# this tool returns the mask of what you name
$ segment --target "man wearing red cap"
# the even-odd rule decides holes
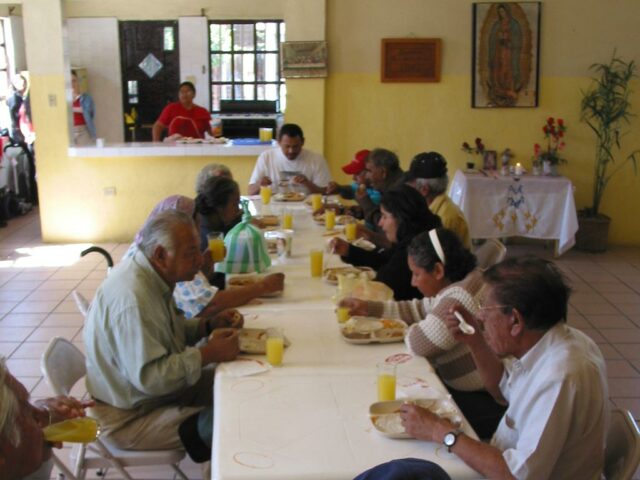
[[[379,205],[381,197],[381,193],[374,189],[369,187],[366,177],[366,172],[365,168],[367,159],[371,150],[364,149],[357,152],[351,162],[342,167],[343,172],[352,175],[353,181],[351,185],[340,185],[335,182],[330,182],[326,190],[326,195],[337,194],[346,199],[355,199],[358,190],[365,191],[375,205]]]

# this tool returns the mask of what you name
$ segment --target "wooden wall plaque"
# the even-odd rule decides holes
[[[381,82],[439,82],[441,66],[441,38],[407,38],[405,39],[382,39],[381,50]]]

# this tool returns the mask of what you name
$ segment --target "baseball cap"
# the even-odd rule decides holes
[[[343,172],[347,173],[352,175],[360,173],[365,168],[365,164],[371,150],[364,149],[359,151],[355,154],[354,159],[348,164],[342,167]]]
[[[416,155],[412,161],[408,172],[407,173],[407,180],[413,180],[417,178],[440,178],[447,174],[447,165],[446,161],[442,155],[436,152],[424,152]]]

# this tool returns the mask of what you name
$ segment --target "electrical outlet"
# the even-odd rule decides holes
[[[49,106],[52,107],[58,106],[57,105],[57,96],[54,94],[49,94],[48,97]]]
[[[117,192],[115,186],[111,186],[109,187],[105,187],[103,190],[105,196],[115,196]]]

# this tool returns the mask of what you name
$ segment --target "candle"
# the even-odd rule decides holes
[[[515,169],[515,174],[518,175],[522,175],[523,173],[523,168],[521,164],[519,163],[517,163]]]

